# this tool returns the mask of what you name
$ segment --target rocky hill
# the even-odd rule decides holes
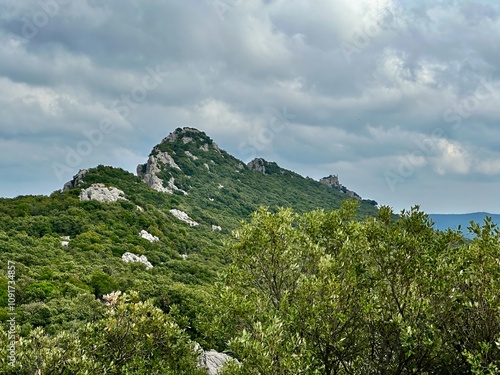
[[[193,128],[186,127],[177,129],[153,148],[146,162],[137,167],[137,176],[148,186],[172,203],[168,209],[178,209],[188,215],[196,222],[209,228],[216,226],[231,230],[261,205],[272,207],[292,207],[300,213],[317,208],[331,209],[338,208],[342,200],[349,198],[362,199],[358,195],[342,186],[333,188],[321,182],[306,178],[263,159],[256,159],[246,164],[224,151],[209,137],[203,132]],[[362,200],[359,211],[360,215],[374,215],[376,211],[376,201]],[[82,176],[80,172],[67,186],[81,185]],[[93,180],[104,184],[110,177],[103,174],[101,181]],[[118,188],[121,181],[115,181]]]
[[[291,207],[300,214],[318,208],[329,210],[339,208],[342,201],[350,197],[348,193],[282,168],[275,163],[257,159],[247,164],[224,151],[204,132],[191,128],[178,128],[154,147],[146,161],[137,167],[136,175],[121,169],[102,165],[80,171],[58,191],[48,196],[23,196],[12,199],[0,199],[0,261],[4,264],[15,264],[15,306],[10,310],[7,291],[10,279],[6,272],[0,273],[0,321],[6,322],[15,310],[18,333],[29,337],[38,326],[48,334],[71,332],[89,322],[102,321],[106,315],[106,302],[103,296],[118,291],[125,293],[136,290],[141,300],[151,300],[156,307],[179,318],[179,326],[194,340],[202,342],[194,320],[200,308],[207,305],[217,273],[226,267],[228,260],[222,244],[231,239],[231,233],[260,206],[266,206],[274,211],[281,207]],[[377,215],[378,210],[371,201],[359,201],[358,217]]]
[[[259,157],[246,164],[223,150],[203,132],[192,128],[179,128],[161,141],[134,174],[118,168],[100,166],[80,171],[60,190],[48,196],[27,196],[0,200],[0,262],[5,265],[0,271],[0,367],[1,374],[154,374],[219,374],[222,365],[226,374],[324,373],[327,366],[335,373],[370,373],[397,373],[408,367],[412,373],[482,373],[483,348],[491,348],[499,339],[490,332],[499,332],[498,268],[499,230],[489,221],[473,228],[478,237],[467,241],[460,233],[433,231],[431,219],[416,206],[396,218],[391,209],[361,197],[341,184],[336,174],[314,181]],[[489,373],[497,373],[498,366],[486,363]],[[493,358],[500,358],[497,348]]]

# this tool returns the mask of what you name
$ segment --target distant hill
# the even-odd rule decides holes
[[[484,220],[487,216],[491,217],[493,222],[499,226],[500,226],[500,214],[494,214],[483,212],[474,212],[476,213],[456,214],[429,214],[430,218],[435,222],[434,229],[442,230],[451,229],[457,229],[460,225],[464,235],[467,237],[474,237],[474,235],[469,233],[467,229],[471,221],[482,224]]]

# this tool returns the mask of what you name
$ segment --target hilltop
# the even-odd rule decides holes
[[[322,181],[316,181],[280,167],[275,163],[259,158],[246,164],[224,151],[208,136],[203,132],[193,128],[186,127],[176,129],[153,148],[146,162],[137,166],[137,177],[152,190],[141,189],[139,201],[146,197],[152,198],[159,208],[177,209],[187,213],[192,219],[203,227],[220,226],[226,229],[226,233],[238,226],[240,221],[246,218],[261,205],[271,207],[292,207],[299,212],[306,212],[316,208],[331,209],[339,208],[341,200],[352,198],[360,200],[359,216],[375,215],[377,210],[375,201],[365,200],[341,185],[329,185]],[[65,189],[78,188],[87,188],[94,183],[101,183],[119,188],[127,195],[134,194],[130,189],[132,180],[136,184],[138,180],[113,167],[101,167],[81,172],[65,185]]]

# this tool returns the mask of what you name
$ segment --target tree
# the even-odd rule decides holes
[[[138,302],[138,294],[122,295],[115,293],[105,297],[108,305],[107,316],[93,323],[89,323],[73,333],[63,331],[53,336],[46,334],[40,327],[32,331],[28,337],[16,338],[16,363],[11,367],[7,361],[10,339],[4,330],[0,327],[0,373],[5,374],[30,375],[34,374],[47,375],[56,373],[64,375],[105,374],[130,374],[145,375],[154,374],[171,375],[184,374],[188,375],[205,374],[203,370],[196,368],[197,360],[195,345],[177,325],[172,318],[153,306],[150,301]]]
[[[473,224],[470,228],[478,237],[466,244],[459,232],[435,232],[431,219],[416,206],[400,215],[396,221],[390,208],[382,206],[379,217],[356,221],[356,202],[345,202],[340,210],[328,212],[316,211],[299,216],[289,209],[281,209],[274,213],[262,208],[235,235],[235,241],[226,245],[232,263],[223,274],[217,287],[219,293],[212,306],[212,325],[207,330],[207,338],[224,350],[226,346],[241,361],[242,366],[230,365],[226,371],[230,374],[409,374],[421,373],[458,374],[494,374],[500,367],[500,260],[500,232],[488,219],[482,227]]]

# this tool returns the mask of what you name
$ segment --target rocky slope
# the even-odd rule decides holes
[[[300,213],[320,208],[326,210],[338,208],[347,194],[261,159],[247,165],[222,149],[204,133],[192,128],[177,129],[155,146],[145,162],[138,167],[136,175],[118,168],[99,166],[81,171],[59,191],[47,196],[24,196],[13,199],[0,199],[0,249],[0,263],[14,262],[16,266],[16,308],[19,331],[27,335],[40,326],[50,335],[59,332],[70,332],[75,327],[85,327],[88,322],[104,319],[103,296],[118,291],[125,293],[137,292],[142,300],[150,300],[165,313],[174,312],[190,338],[202,343],[203,338],[195,317],[205,309],[212,294],[217,273],[225,268],[228,260],[222,244],[231,239],[231,233],[261,205],[276,209],[281,206],[290,207]],[[202,353],[200,367],[217,368],[229,357],[210,350]],[[4,294],[0,294],[0,319],[8,319],[7,292],[8,280],[5,273],[0,278]],[[360,200],[359,216],[378,214],[375,206]]]
[[[175,195],[180,201],[178,195],[184,195],[183,204],[187,207],[193,207],[183,211],[188,215],[194,216],[192,221],[218,226],[235,217],[244,218],[260,205],[275,206],[290,206],[296,208],[299,212],[319,208],[331,209],[339,207],[341,200],[351,198],[361,200],[360,213],[374,215],[376,202],[362,199],[359,195],[339,183],[335,175],[317,182],[301,176],[294,172],[279,167],[276,163],[257,158],[246,164],[225,152],[205,133],[194,128],[186,127],[177,129],[155,146],[146,162],[137,167],[137,175],[147,185],[158,192]],[[228,216],[229,207],[234,208]],[[206,211],[202,212],[200,207],[205,207]],[[229,223],[230,228],[235,227]]]

